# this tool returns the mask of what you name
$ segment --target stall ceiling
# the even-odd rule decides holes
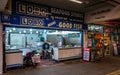
[[[22,1],[26,1],[39,4],[42,5],[40,4],[54,7],[61,8],[69,10],[71,10],[79,12],[88,12],[96,9],[103,8],[107,6],[116,6],[120,4],[120,1],[118,0],[80,0],[81,1],[84,2],[82,4],[76,3],[69,0],[24,0]],[[77,0],[78,2],[79,0]]]

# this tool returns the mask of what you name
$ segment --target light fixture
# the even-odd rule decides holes
[[[69,1],[75,2],[81,4],[84,2],[77,0],[71,0]]]
[[[17,28],[13,28],[14,32],[16,29]]]
[[[32,31],[32,29],[29,30]]]
[[[12,32],[11,28],[9,31],[10,32]]]
[[[29,33],[32,34],[32,32]]]
[[[9,31],[5,31],[8,33],[9,33]]]
[[[21,30],[19,33],[21,34]]]
[[[38,31],[35,32],[38,33]]]
[[[23,32],[26,33],[25,29]]]

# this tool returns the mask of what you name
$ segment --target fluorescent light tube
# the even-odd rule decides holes
[[[84,2],[77,0],[71,0],[69,1],[75,2],[80,4]]]

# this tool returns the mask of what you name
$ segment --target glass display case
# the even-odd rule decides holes
[[[81,47],[82,45],[82,32],[78,31],[72,31],[56,30],[41,29],[23,28],[6,27],[5,29],[6,35],[6,44],[5,49],[7,50],[11,50],[16,49],[21,50],[23,51],[23,55],[27,54],[26,53],[26,52],[34,50],[37,50],[38,52],[42,51],[42,46],[44,42],[45,41],[49,41],[52,45],[52,47],[63,48],[70,48]]]

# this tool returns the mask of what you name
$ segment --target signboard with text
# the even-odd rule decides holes
[[[103,33],[103,26],[98,25],[88,24],[88,31],[93,32]]]
[[[5,23],[13,24],[18,25],[27,26],[31,26],[32,28],[32,26],[44,28],[48,28],[63,29],[77,30],[81,30],[87,28],[86,26],[88,26],[80,23],[69,22],[67,21],[68,22],[57,20],[47,20],[43,18],[28,17],[27,16],[15,15],[10,15],[2,14],[2,22]]]
[[[39,5],[32,3],[24,1],[19,1],[16,0],[12,1],[12,13],[10,14],[6,14],[2,13],[1,19],[2,23],[6,23],[11,24],[25,26],[36,27],[45,28],[49,28],[62,29],[66,30],[64,29],[75,30],[87,30],[87,26],[88,25],[84,24],[84,15],[83,13],[71,11],[63,9],[51,7],[40,5]]]
[[[27,15],[30,16],[39,17],[49,20],[54,20],[67,21],[79,23],[84,23],[84,14],[83,13],[71,11],[63,9],[51,7],[40,5],[36,5],[38,4],[31,3],[20,1],[14,0],[12,4],[12,14],[19,15],[25,15],[23,16]]]

